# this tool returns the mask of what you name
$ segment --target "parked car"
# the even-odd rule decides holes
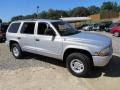
[[[111,21],[103,21],[105,22],[101,22],[101,26],[100,27],[101,31],[107,31],[107,28],[109,28],[113,22]]]
[[[92,31],[93,26],[90,24],[87,25],[82,28],[82,30],[87,31]]]
[[[6,39],[6,32],[9,25],[7,24],[2,24],[0,32],[0,41],[5,41]]]
[[[108,64],[112,56],[112,40],[108,37],[103,35],[87,32],[81,32],[77,30],[67,23],[63,21],[59,20],[52,20],[43,19],[39,20],[25,20],[12,22],[9,27],[6,34],[7,38],[7,40],[6,42],[8,46],[9,44],[10,50],[15,58],[19,59],[23,58],[23,56],[24,52],[28,52],[42,55],[54,58],[59,59],[65,62],[66,64],[66,66],[71,73],[76,76],[83,76],[88,75],[89,71],[91,70],[93,66],[102,66],[102,67]]]
[[[93,24],[92,28],[95,32],[96,31],[100,30],[100,24],[96,23],[97,24]]]
[[[110,21],[105,21],[107,22],[102,22],[93,24],[93,30],[96,31],[106,31],[106,29],[113,23]]]
[[[107,28],[106,29],[107,32],[111,32],[109,31],[113,28],[111,27],[120,26],[120,23],[118,21],[117,23],[113,23]]]
[[[88,26],[88,24],[84,24],[80,26],[79,29],[83,29],[84,27]]]
[[[115,26],[114,28],[113,26],[110,32],[115,36],[118,37],[120,36],[120,26]]]

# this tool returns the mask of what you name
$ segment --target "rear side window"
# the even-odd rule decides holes
[[[25,22],[22,27],[21,32],[21,33],[26,34],[34,34],[35,23],[33,22]]]
[[[17,33],[17,32],[19,28],[21,23],[13,23],[12,25],[11,23],[10,29],[9,27],[8,32],[13,33]]]

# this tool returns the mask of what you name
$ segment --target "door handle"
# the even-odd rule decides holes
[[[35,39],[37,41],[41,41],[39,39]]]
[[[18,37],[19,41],[21,38],[22,37]]]

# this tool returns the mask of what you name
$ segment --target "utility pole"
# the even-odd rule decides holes
[[[37,17],[38,19],[39,10],[39,6],[37,6]]]

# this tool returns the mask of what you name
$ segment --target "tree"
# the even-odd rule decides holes
[[[11,21],[21,20],[25,18],[24,17],[23,15],[19,15],[19,16],[12,17]]]
[[[66,11],[62,10],[57,10],[49,9],[47,13],[47,18],[52,19],[58,19],[62,17],[68,17],[69,16]]]
[[[58,18],[63,17],[69,17],[68,13],[66,12],[68,11],[60,10],[56,10],[57,14],[58,14]]]
[[[47,12],[46,11],[42,11],[42,12],[38,14],[38,18],[47,19],[48,17],[47,16]]]
[[[88,8],[90,15],[99,13],[100,12],[100,8],[96,6],[92,6],[88,7]]]
[[[83,7],[77,7],[72,10],[71,11],[71,16],[78,17],[88,16],[89,14],[89,12],[87,8]]]
[[[119,11],[119,7],[117,3],[116,2],[112,2],[108,1],[110,2],[104,2],[102,6],[101,7],[101,11],[104,12],[118,12]]]
[[[57,19],[58,18],[57,13],[55,10],[51,9],[49,9],[47,13],[47,17],[50,19]]]
[[[118,7],[118,12],[120,12],[120,4]]]
[[[110,2],[104,2],[101,7],[98,7],[94,5],[87,8],[88,7],[77,7],[70,10],[58,10],[50,9],[47,11],[43,11],[40,13],[38,13],[38,17],[36,13],[30,14],[32,15],[27,15],[25,16],[21,15],[13,17],[12,17],[11,21],[26,19],[34,19],[38,18],[51,19],[58,19],[62,17],[73,17],[71,16],[75,17],[79,17],[88,16],[93,14],[97,14],[97,13],[101,12],[105,13],[103,12],[120,12],[120,4],[119,6],[116,2],[112,2],[108,1]]]

